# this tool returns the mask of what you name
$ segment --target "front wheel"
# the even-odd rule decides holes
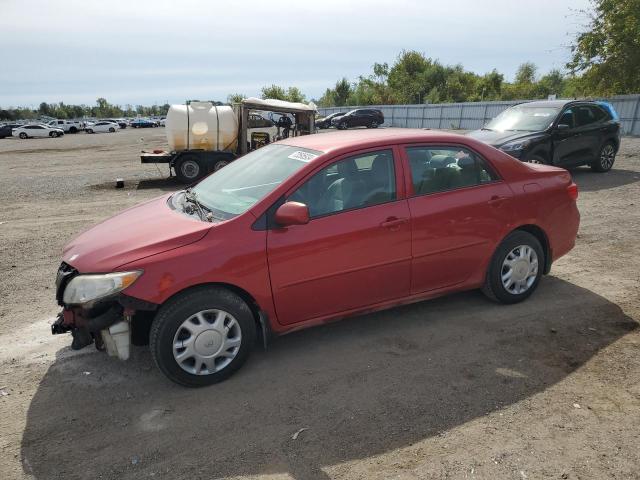
[[[201,178],[206,174],[206,170],[197,157],[191,155],[182,156],[176,163],[174,169],[175,169],[176,176],[180,182],[187,184],[193,183]]]
[[[224,380],[233,374],[246,361],[255,342],[256,334],[256,326],[252,312],[242,299],[228,290],[214,287],[202,287],[178,296],[161,307],[152,325],[150,333],[150,348],[153,359],[160,370],[171,380],[179,384],[190,387],[206,386]]]
[[[86,132],[90,134],[93,134],[94,133],[93,129],[89,129],[91,128],[87,129],[86,128]]]
[[[69,133],[70,133],[74,134],[78,132],[78,129],[74,126],[69,129]]]
[[[19,134],[19,138],[23,139],[27,139],[28,137],[26,133],[22,132]]]
[[[229,164],[229,161],[227,160],[219,160],[214,164],[213,169],[214,172],[219,170]]]
[[[110,133],[115,133],[116,130],[114,129],[116,128],[110,127],[109,130]]]
[[[612,142],[607,142],[602,146],[600,153],[599,158],[590,165],[593,170],[597,172],[603,173],[608,171],[612,168],[615,161],[615,156],[616,154],[615,147]]]
[[[517,230],[508,235],[498,247],[489,265],[484,285],[482,289],[483,293],[492,300],[502,303],[509,304],[521,302],[530,296],[537,287],[540,280],[545,262],[544,252],[538,239],[526,231]]]
[[[343,130],[348,128],[348,126],[346,122],[341,122],[338,124],[338,128]]]
[[[378,123],[376,121],[372,121],[370,125],[369,124],[369,128],[378,128]]]

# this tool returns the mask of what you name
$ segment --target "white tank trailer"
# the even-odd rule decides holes
[[[223,167],[243,153],[278,139],[278,130],[273,122],[258,115],[255,111],[270,111],[291,115],[304,122],[304,128],[295,135],[315,132],[314,114],[315,106],[272,100],[246,99],[240,104],[232,106],[218,106],[210,102],[191,101],[185,104],[171,105],[166,116],[165,130],[170,151],[155,150],[151,152],[142,151],[141,163],[168,163],[180,182],[190,184],[196,182],[208,174]],[[247,145],[240,145],[243,140]]]

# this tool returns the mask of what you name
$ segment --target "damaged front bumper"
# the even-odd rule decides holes
[[[94,343],[97,349],[122,360],[128,360],[130,353],[132,322],[136,312],[156,310],[157,305],[130,297],[120,293],[81,305],[66,305],[63,300],[65,289],[69,283],[79,272],[64,262],[60,267],[56,279],[56,297],[59,305],[63,307],[56,320],[51,326],[52,334],[72,333],[73,339],[71,349],[78,350]]]

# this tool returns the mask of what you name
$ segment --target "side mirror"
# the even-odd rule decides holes
[[[290,201],[285,203],[278,208],[275,214],[275,220],[278,225],[284,227],[294,225],[303,225],[308,223],[310,219],[308,207],[304,203]]]
[[[565,132],[569,130],[570,128],[570,126],[566,124],[558,124],[556,128],[559,132]]]

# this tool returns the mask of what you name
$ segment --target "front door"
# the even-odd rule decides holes
[[[498,242],[510,228],[511,216],[510,200],[512,196],[511,190],[492,170],[480,156],[464,148],[455,146],[417,146],[405,148],[413,189],[409,202],[412,218],[413,241],[412,246],[411,293],[416,294],[449,287],[465,282],[474,274],[478,273],[492,255]]]
[[[279,322],[285,325],[332,315],[403,297],[409,294],[411,242],[409,211],[406,199],[400,198],[396,173],[398,164],[391,147],[349,156],[325,166],[292,192],[287,199],[304,203],[308,206],[311,219],[308,224],[268,230],[267,241],[268,259],[272,291]]]

